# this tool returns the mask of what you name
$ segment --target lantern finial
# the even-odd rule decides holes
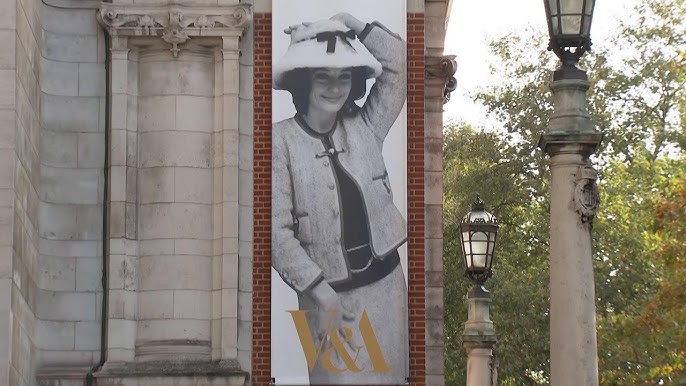
[[[477,192],[475,201],[472,204],[472,210],[474,211],[478,210],[480,211],[484,211],[485,209],[485,203],[481,198],[479,192],[478,194]]]

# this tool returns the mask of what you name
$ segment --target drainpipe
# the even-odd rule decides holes
[[[102,233],[103,237],[102,254],[102,280],[103,296],[101,310],[101,331],[100,358],[97,364],[90,369],[86,376],[86,386],[93,386],[93,374],[99,370],[104,364],[106,360],[107,344],[108,286],[108,271],[109,259],[108,261],[109,250],[107,241],[109,217],[109,160],[111,99],[110,68],[110,40],[109,35],[105,30],[105,75],[106,79],[105,88],[105,103],[106,107],[105,114],[105,131],[104,135],[105,149],[103,171],[104,182],[103,185],[103,217]],[[69,0],[40,0],[46,6],[59,9],[90,9],[97,10],[100,6],[100,1],[96,0],[80,0],[77,2]],[[111,0],[104,0],[104,2],[111,2]]]
[[[106,361],[107,347],[108,311],[108,283],[109,249],[108,241],[109,227],[109,166],[110,132],[111,126],[110,122],[111,106],[110,57],[110,35],[104,30],[105,52],[105,75],[106,79],[105,86],[105,126],[104,141],[105,145],[103,173],[104,181],[103,185],[102,246],[102,292],[101,317],[100,358],[98,363],[90,369],[86,376],[86,386],[93,386],[94,373],[100,370]]]

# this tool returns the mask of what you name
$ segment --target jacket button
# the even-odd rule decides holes
[[[330,165],[329,161],[324,161],[323,164],[323,166],[328,167]]]
[[[338,217],[339,215],[339,210],[335,209],[334,208],[332,212],[334,217]]]
[[[334,190],[335,188],[335,184],[331,183],[328,185],[328,187],[330,190]]]

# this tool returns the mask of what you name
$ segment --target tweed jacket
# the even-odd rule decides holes
[[[332,284],[343,283],[351,279],[351,274],[343,245],[340,195],[332,162],[321,139],[310,134],[293,118],[273,124],[272,143],[272,265],[288,285],[300,293],[308,289],[322,278]],[[361,192],[370,232],[370,246],[376,258],[383,258],[406,241],[406,222],[394,204],[382,151],[384,139],[402,109],[406,96],[405,43],[384,28],[374,27],[362,42],[383,66],[383,72],[377,79],[360,111],[352,116],[340,117],[330,135],[341,166],[350,176]]]

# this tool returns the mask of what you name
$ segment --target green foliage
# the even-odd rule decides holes
[[[494,276],[488,283],[488,288],[497,294],[508,293],[508,297],[494,296],[492,307],[494,322],[498,326],[499,340],[500,372],[504,374],[513,373],[523,373],[528,370],[545,371],[548,361],[540,359],[548,356],[547,338],[548,330],[537,331],[530,328],[532,320],[539,324],[547,325],[547,260],[545,254],[547,235],[548,209],[531,199],[529,181],[523,172],[528,167],[516,155],[517,149],[501,139],[494,133],[477,132],[467,125],[448,127],[444,132],[445,182],[444,226],[445,238],[444,264],[446,275],[446,299],[462,299],[470,285],[463,272],[457,228],[459,219],[468,211],[477,192],[487,204],[487,210],[498,214],[501,225],[499,236],[499,246],[508,245],[508,249],[499,248]],[[465,304],[460,301],[446,301],[446,344],[448,353],[464,353],[460,339],[466,316]],[[447,355],[447,384],[464,384],[466,361],[465,355]],[[529,292],[518,292],[522,286],[529,286]],[[511,361],[511,357],[519,357],[521,361]],[[478,193],[473,187],[484,187]],[[541,218],[531,218],[535,213]]]
[[[593,227],[600,381],[604,385],[686,385],[686,204],[686,5],[683,0],[647,0],[622,22],[608,48],[598,47],[582,61],[592,82],[588,97],[588,109],[596,126],[606,135],[595,160],[600,170],[601,207]],[[498,378],[501,385],[547,385],[549,372],[548,280],[549,182],[548,160],[537,148],[538,139],[545,131],[552,104],[548,84],[556,62],[553,55],[545,51],[546,39],[531,33],[507,36],[490,44],[495,57],[491,71],[504,82],[485,88],[475,96],[501,124],[496,133],[476,130],[467,124],[454,125],[444,129],[444,201],[446,325],[446,383],[453,385],[465,384],[466,357],[460,339],[466,316],[463,298],[469,286],[463,275],[456,223],[469,208],[477,190],[501,223],[494,276],[486,285],[493,293],[492,317],[500,338],[495,350],[499,363]]]
[[[619,47],[632,47],[618,54],[621,59],[613,68],[603,68],[601,75],[603,80],[598,90],[599,96],[605,103],[611,120],[605,121],[604,131],[609,139],[607,148],[613,155],[620,155],[630,161],[638,154],[645,154],[653,161],[673,144],[684,148],[686,137],[683,131],[683,124],[686,117],[686,24],[686,7],[682,0],[651,0],[637,5],[636,18],[626,18],[619,27],[619,33],[599,55],[607,56]]]
[[[678,193],[685,191],[686,161],[683,157],[675,159],[660,158],[649,163],[646,158],[634,160],[631,165],[614,161],[609,165],[607,174],[612,174],[603,185],[602,195],[606,203],[600,213],[595,230],[596,244],[596,282],[598,322],[598,348],[601,385],[625,385],[684,384],[684,359],[686,316],[683,306],[686,302],[686,285],[681,292],[684,298],[678,299],[686,270],[678,263],[684,261],[686,233],[686,211],[678,205],[686,204],[686,197],[679,199]]]

